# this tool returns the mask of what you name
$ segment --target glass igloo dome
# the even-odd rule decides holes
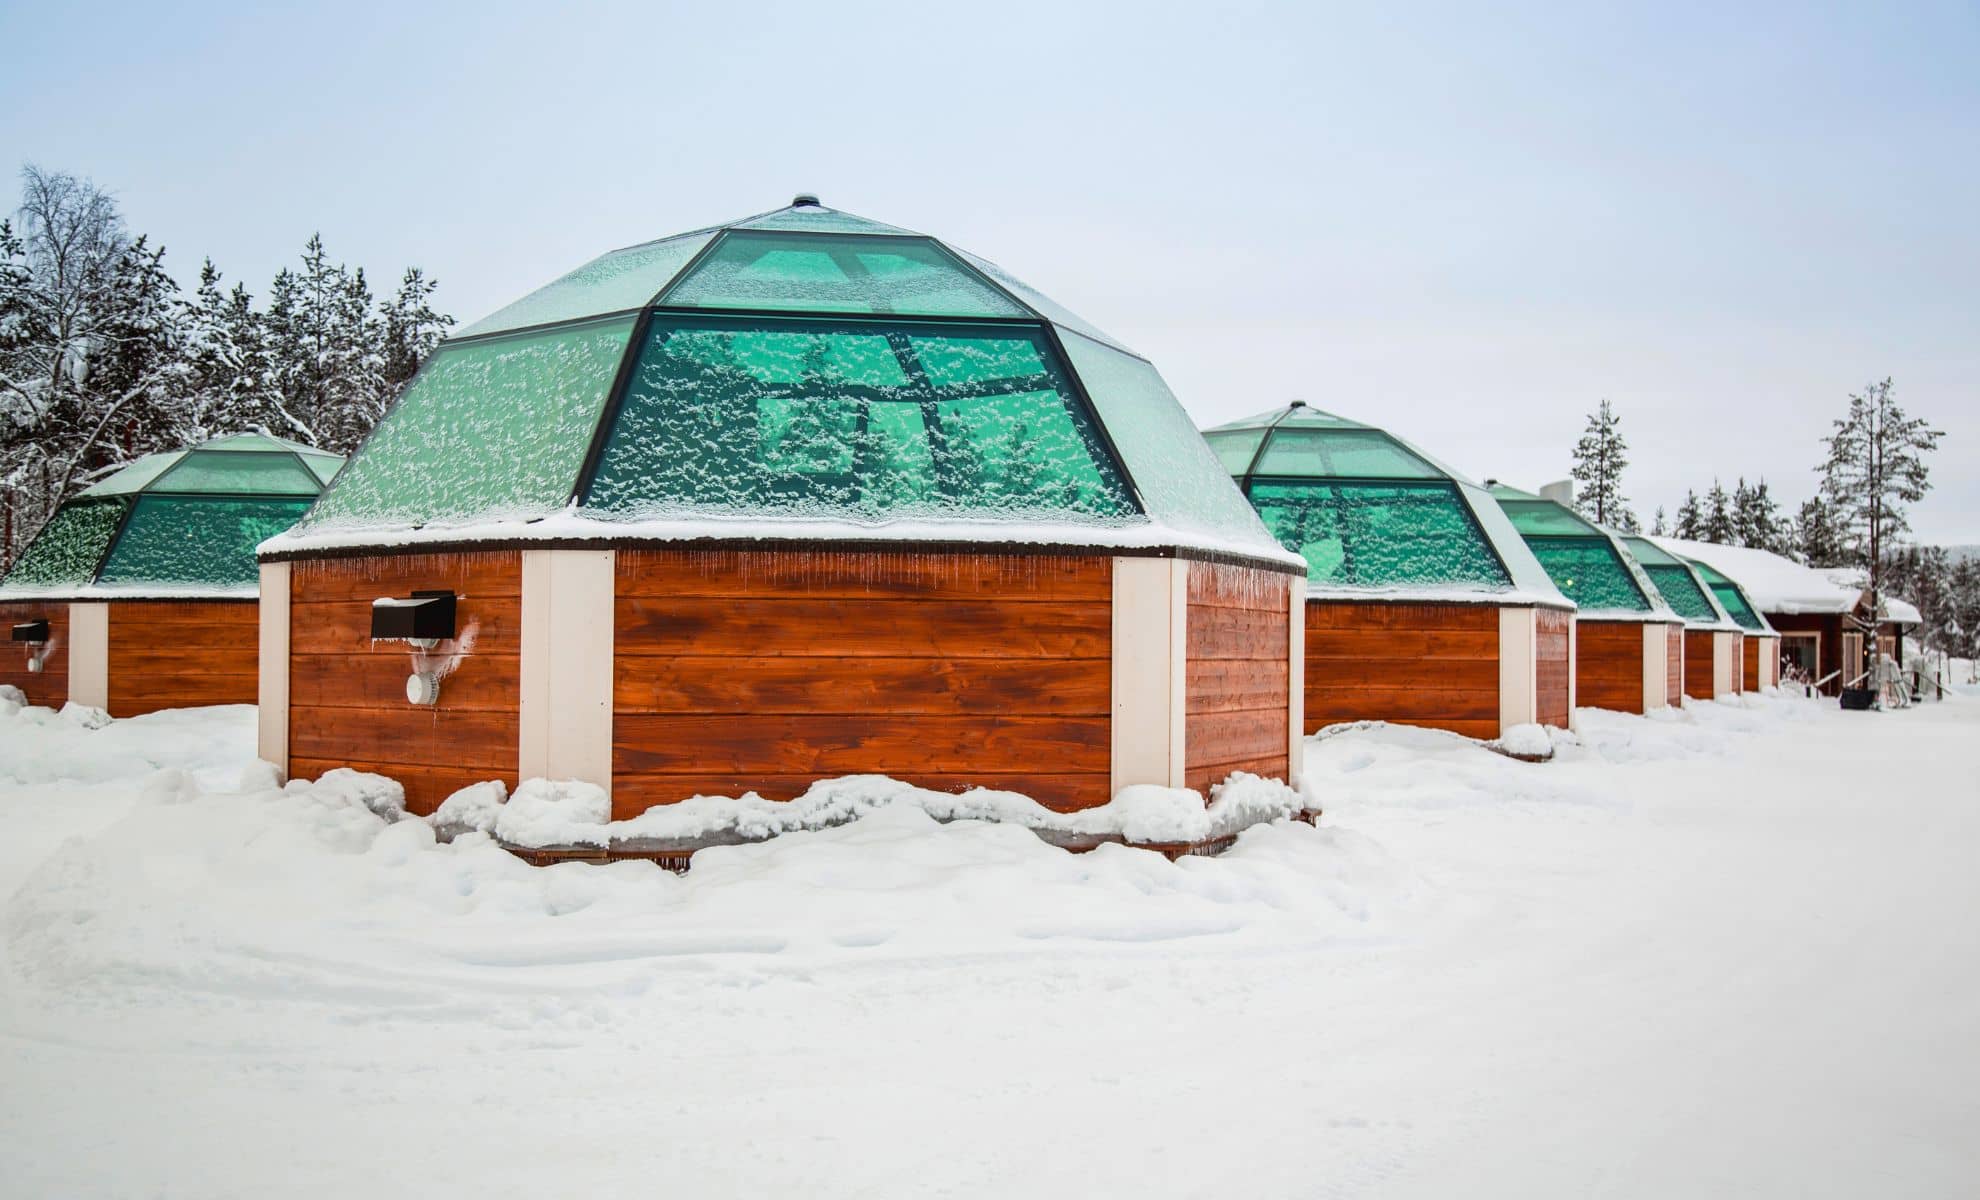
[[[1640,564],[1616,535],[1592,522],[1560,502],[1488,480],[1489,490],[1563,593],[1575,600],[1583,615],[1673,622],[1677,617]]]
[[[271,553],[351,546],[507,541],[867,538],[1204,548],[1286,565],[1289,561],[1234,489],[1152,364],[986,261],[933,238],[835,210],[803,196],[776,211],[607,253],[468,327],[442,344],[336,482],[292,534],[270,545]]]

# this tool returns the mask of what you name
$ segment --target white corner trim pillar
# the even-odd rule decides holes
[[[1662,623],[1645,622],[1642,626],[1642,712],[1649,713],[1668,706],[1668,646],[1670,625]]]
[[[1304,727],[1304,640],[1306,579],[1293,576],[1289,589],[1288,674],[1288,758],[1286,783],[1296,788],[1303,771]]]
[[[286,562],[263,563],[259,569],[257,742],[258,756],[287,773],[289,753],[291,601],[291,565]]]
[[[1570,616],[1568,627],[1568,651],[1566,665],[1566,674],[1568,693],[1568,728],[1572,731],[1576,726],[1576,714],[1578,710],[1578,642],[1579,618]]]
[[[76,704],[108,709],[108,642],[110,604],[105,602],[73,602],[69,608],[69,666],[68,699]]]
[[[537,777],[593,783],[611,793],[612,767],[614,615],[616,552],[609,550],[525,550],[522,555],[519,740],[517,782]]]
[[[1182,560],[1140,557],[1115,557],[1112,562],[1111,743],[1110,796],[1133,784],[1185,787],[1185,748],[1188,563]]]
[[[1715,631],[1712,636],[1713,662],[1713,691],[1715,696],[1731,695],[1738,691],[1737,679],[1740,669],[1737,634],[1726,631]]]
[[[1499,661],[1500,735],[1515,725],[1537,723],[1537,610],[1530,607],[1499,608]]]

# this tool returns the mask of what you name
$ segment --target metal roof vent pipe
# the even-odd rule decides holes
[[[1538,491],[1542,498],[1554,501],[1564,506],[1572,508],[1574,503],[1574,485],[1572,480],[1562,480],[1544,485]]]

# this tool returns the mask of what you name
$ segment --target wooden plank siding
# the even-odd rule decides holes
[[[256,703],[258,696],[258,603],[253,600],[188,601],[130,601],[109,603],[107,662],[108,711],[123,719],[168,708]]]
[[[9,638],[0,649],[0,683],[18,687],[31,704],[59,708],[68,700],[69,627],[69,601],[11,601],[0,604],[0,633]],[[46,619],[49,626],[49,641],[44,644],[17,643],[10,640],[13,625]],[[31,669],[30,664],[37,660],[40,670]]]
[[[1685,692],[1685,664],[1686,630],[1681,624],[1668,625],[1667,682],[1666,700],[1671,707],[1681,707]]]
[[[290,707],[290,774],[312,778],[333,767],[349,766],[389,776],[404,784],[411,811],[428,814],[455,789],[493,778],[514,786],[518,762],[521,557],[515,550],[465,553],[409,554],[295,562],[291,568]],[[373,599],[427,589],[452,589],[457,595],[457,645],[461,657],[442,683],[438,703],[427,708],[408,703],[404,684],[413,667],[413,648],[402,642],[371,642],[369,635]]]
[[[1305,729],[1308,734],[1332,724],[1372,719],[1446,729],[1468,736],[1490,738],[1499,736],[1499,608],[1487,604],[1381,603],[1311,600],[1307,601],[1304,674]]]
[[[1709,700],[1715,698],[1713,647],[1714,632],[1707,630],[1686,629],[1684,641],[1684,687],[1686,695],[1696,699]]]
[[[1644,625],[1635,622],[1590,620],[1583,619],[1577,625],[1575,674],[1578,706],[1640,714],[1644,708]]]
[[[1188,572],[1185,702],[1185,784],[1209,797],[1209,788],[1239,770],[1282,780],[1288,774],[1291,576],[1236,566],[1191,562]]]
[[[792,799],[819,778],[873,772],[942,791],[984,786],[1025,792],[1051,807],[1068,810],[1105,803],[1109,789],[1112,587],[1111,557],[1090,556],[640,549],[619,551],[616,568],[613,760],[615,817],[702,793]]]
[[[1572,684],[1574,665],[1573,612],[1558,609],[1540,608],[1535,611],[1536,713],[1539,724],[1565,729],[1570,728],[1574,699]]]
[[[1743,650],[1741,658],[1741,671],[1744,690],[1758,692],[1766,683],[1762,669],[1762,653],[1778,643],[1773,638],[1743,637]]]

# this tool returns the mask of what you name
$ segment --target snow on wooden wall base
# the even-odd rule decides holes
[[[1572,708],[1573,620],[1566,610],[1455,603],[1343,601],[1311,598],[1305,604],[1304,723],[1308,734],[1337,723],[1372,720],[1443,729],[1480,739],[1497,739],[1509,726],[1533,721],[1566,729]]]
[[[0,603],[0,623],[10,635],[14,625],[46,620],[48,627],[47,641],[39,643],[6,641],[0,648],[0,683],[17,687],[25,694],[30,704],[59,708],[69,699],[69,603],[65,601],[21,601]]]
[[[591,658],[610,650],[609,787],[616,819],[701,793],[791,799],[822,777],[883,773],[929,789],[1006,788],[1063,811],[1104,804],[1112,795],[1116,676],[1115,635],[1116,561],[1110,554],[644,547],[611,550],[610,638],[556,630],[557,603],[524,598],[558,576],[549,566],[526,571],[523,551],[461,551],[290,561],[286,769],[301,778],[346,765],[400,779],[413,811],[429,812],[454,790],[485,778],[517,783],[520,760],[557,761],[556,738],[595,736],[593,725],[560,735],[554,722],[536,729],[522,700],[531,662],[577,657],[571,677],[583,684]],[[1220,563],[1155,560],[1180,573],[1181,656],[1174,664],[1182,743],[1174,785],[1204,788],[1237,770],[1284,778],[1292,768],[1290,661],[1299,632],[1290,619],[1293,575]],[[410,705],[403,689],[416,652],[405,643],[369,641],[371,600],[434,587],[456,593],[458,637],[423,656],[444,671],[436,704]]]
[[[1578,706],[1641,714],[1673,704],[1673,690],[1682,687],[1682,625],[1674,623],[1591,619],[1576,620],[1575,680]],[[1677,649],[1673,658],[1673,631]]]

